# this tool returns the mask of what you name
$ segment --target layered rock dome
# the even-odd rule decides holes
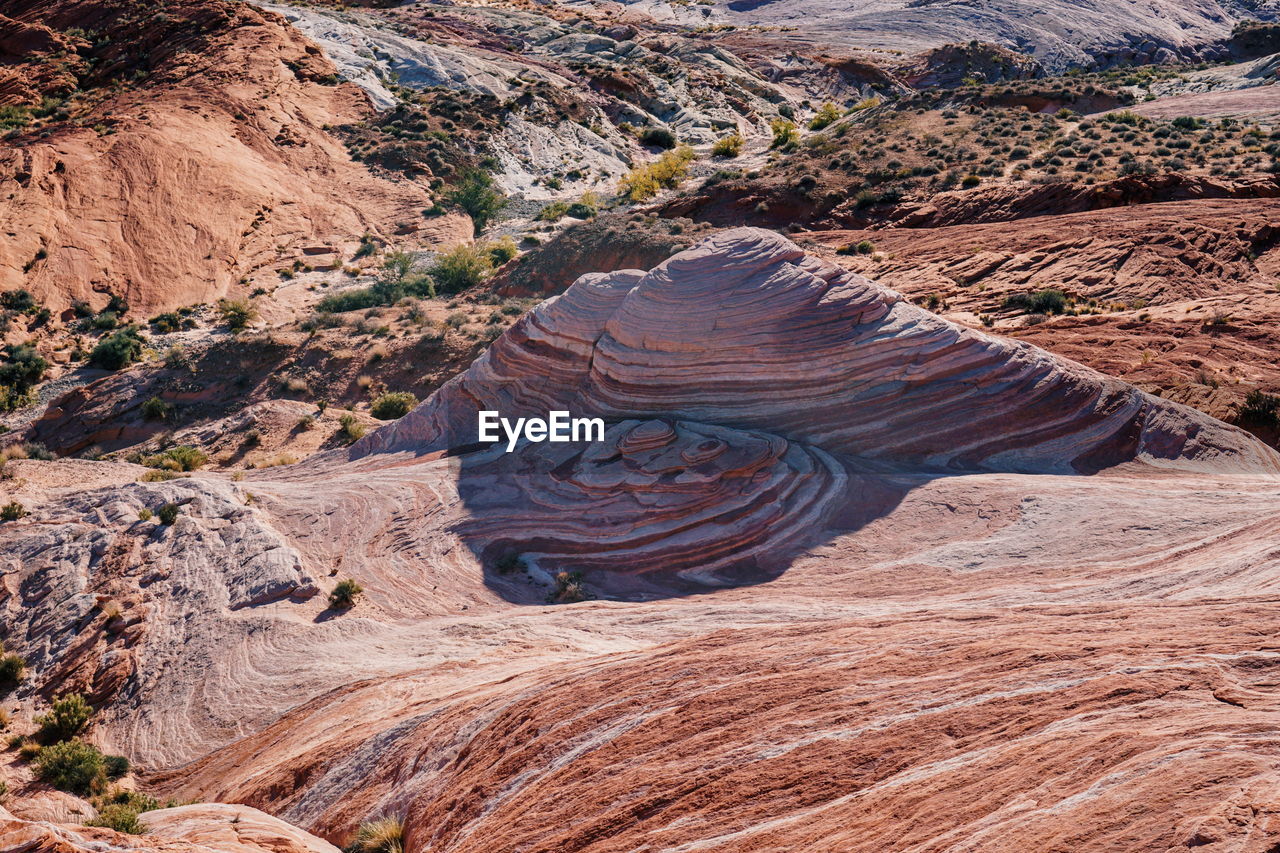
[[[861,276],[809,256],[784,237],[758,228],[722,231],[651,270],[584,275],[566,292],[530,313],[474,363],[415,412],[354,446],[352,458],[400,450],[421,455],[476,443],[476,412],[493,408],[510,417],[544,415],[553,408],[608,419],[668,417],[770,432],[838,454],[941,470],[1087,473],[1132,460],[1167,465],[1280,472],[1277,456],[1244,433],[1188,408],[1165,401],[1029,345],[994,337],[950,323]]]

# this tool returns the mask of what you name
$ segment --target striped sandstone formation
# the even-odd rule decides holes
[[[495,409],[509,417],[543,415],[552,408],[615,420],[636,417],[673,417],[773,433],[835,453],[943,470],[1085,473],[1136,459],[1163,466],[1280,471],[1276,457],[1243,432],[1028,345],[987,335],[946,321],[865,278],[809,256],[774,232],[744,228],[719,233],[647,272],[629,271],[582,276],[566,293],[527,315],[473,365],[412,414],[354,446],[353,457],[398,450],[427,453],[475,443],[477,411]]]

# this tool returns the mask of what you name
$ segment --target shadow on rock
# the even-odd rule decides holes
[[[630,419],[609,426],[602,442],[524,444],[509,454],[499,447],[461,457],[457,489],[470,513],[454,530],[483,563],[487,585],[509,601],[528,604],[567,603],[593,597],[620,600],[648,600],[765,582],[780,576],[799,555],[830,538],[832,531],[858,527],[893,510],[910,487],[885,476],[851,472],[846,464],[817,448],[765,433],[678,420]]]

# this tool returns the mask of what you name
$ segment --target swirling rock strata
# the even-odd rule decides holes
[[[719,584],[781,569],[777,557],[812,533],[829,510],[843,499],[847,477],[842,466],[824,452],[771,435],[682,422],[628,420],[610,427],[602,440],[583,449],[577,444],[528,445],[513,459],[498,451],[464,464],[458,490],[472,515],[456,529],[478,553],[520,552],[529,567],[551,571],[608,566],[611,571],[598,579],[607,586],[611,575],[660,572],[666,585],[674,574],[696,584]],[[731,566],[736,572],[722,579],[718,572]]]
[[[1000,339],[948,322],[867,279],[812,257],[784,238],[760,229],[737,229],[717,234],[651,270],[588,275],[517,323],[468,369],[412,414],[354,446],[353,458],[386,451],[435,452],[475,443],[477,411],[495,409],[507,416],[534,416],[556,408],[611,419],[665,416],[770,432],[841,454],[951,470],[1084,473],[1139,458],[1153,464],[1280,472],[1278,457],[1250,437],[1201,413],[1164,400],[1023,343]]]

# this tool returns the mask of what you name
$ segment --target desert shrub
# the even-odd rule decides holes
[[[157,516],[160,523],[167,526],[173,524],[176,520],[179,514],[179,509],[178,505],[171,502],[167,502],[159,507],[157,511]]]
[[[48,362],[29,344],[5,346],[3,350],[3,360],[0,364],[0,411],[12,410],[28,403],[31,399],[31,389],[39,382],[48,366]]]
[[[316,305],[317,314],[303,326],[309,330],[317,328],[341,325],[341,321],[331,316],[335,312],[339,313],[392,305],[407,297],[435,296],[435,284],[429,274],[412,272],[413,258],[409,253],[395,252],[388,256],[382,267],[378,281],[370,287],[347,290],[324,297]]]
[[[839,254],[849,255],[858,254],[872,254],[875,249],[874,244],[869,240],[863,240],[856,243],[847,244],[836,251]]]
[[[639,133],[639,139],[643,144],[667,150],[675,148],[677,140],[673,132],[666,127],[648,127]]]
[[[217,304],[217,309],[224,324],[232,331],[239,331],[245,328],[258,317],[258,312],[250,303],[244,300],[236,300],[222,299]]]
[[[363,437],[366,433],[366,429],[364,425],[360,423],[354,415],[348,412],[341,415],[339,419],[342,434],[346,437],[349,442],[355,441]]]
[[[673,150],[668,151],[655,161],[635,168],[622,178],[619,190],[633,201],[640,201],[656,196],[661,189],[676,186],[687,173],[690,161],[694,158],[694,152],[689,146],[683,145]]]
[[[392,304],[388,301],[384,302],[378,291],[374,287],[349,289],[338,293],[330,294],[324,297],[317,303],[316,308],[319,316],[327,316],[333,313],[340,313],[370,308],[385,304]],[[325,326],[323,322],[317,321],[313,326]]]
[[[153,331],[159,334],[165,334],[179,331],[182,327],[183,318],[175,312],[164,312],[150,319],[148,323]]]
[[[1238,410],[1238,420],[1242,423],[1254,424],[1263,426],[1277,424],[1280,420],[1280,396],[1265,393],[1259,389],[1254,389],[1248,394]]]
[[[24,289],[17,289],[0,293],[0,306],[8,310],[26,313],[34,312],[38,306],[38,302],[30,292]]]
[[[406,414],[416,406],[418,402],[416,396],[408,392],[388,392],[378,397],[371,406],[371,415],[380,420],[394,420]]]
[[[147,467],[166,470],[187,472],[197,470],[208,462],[208,455],[200,449],[187,445],[179,445],[144,458],[141,463]]]
[[[401,820],[391,817],[384,817],[362,823],[348,849],[354,853],[402,853],[404,828]]]
[[[150,420],[161,420],[167,417],[170,410],[170,406],[158,397],[153,396],[144,402],[141,408],[142,413],[145,419]]]
[[[569,207],[569,203],[565,201],[556,201],[543,207],[535,218],[541,221],[555,222],[567,214]]]
[[[97,817],[85,823],[86,826],[105,827],[122,833],[138,835],[147,833],[147,827],[139,818],[139,811],[131,806],[123,804],[110,803],[99,809]]]
[[[38,778],[58,789],[81,796],[86,796],[100,792],[106,787],[106,778],[104,756],[96,747],[79,740],[64,740],[41,748],[34,759],[35,771]]]
[[[487,243],[483,248],[488,252],[493,267],[499,267],[511,260],[518,254],[518,249],[512,237],[505,236],[500,239]]]
[[[377,244],[371,234],[366,233],[361,239],[359,246],[354,254],[354,259],[360,259],[374,254],[377,249]]]
[[[961,186],[965,188],[971,188],[981,184],[981,178],[975,174],[968,174],[961,180]]]
[[[8,689],[18,684],[22,679],[25,673],[26,662],[24,658],[14,653],[5,653],[0,656],[0,688]],[[4,646],[0,643],[0,653]]]
[[[141,482],[159,482],[171,480],[181,476],[177,473],[170,470],[162,470],[158,469],[146,472],[139,478]]]
[[[590,219],[597,215],[600,205],[600,199],[595,192],[588,191],[584,193],[579,200],[569,205],[567,215],[579,219]]]
[[[438,257],[428,272],[435,283],[437,292],[444,294],[457,293],[475,286],[480,283],[492,272],[493,266],[492,256],[481,247],[460,245]]]
[[[571,603],[583,601],[587,597],[581,573],[575,572],[561,571],[555,577],[555,589],[551,596],[551,602],[556,603]]]
[[[810,121],[808,126],[810,130],[817,131],[825,128],[834,122],[840,117],[840,113],[837,107],[831,102],[825,102]]]
[[[795,123],[787,119],[777,119],[770,122],[770,128],[773,135],[771,147],[785,149],[792,147],[799,142],[799,135]]]
[[[94,365],[107,370],[119,370],[136,361],[142,352],[143,343],[136,326],[130,325],[99,341],[90,354],[90,362]]]
[[[713,156],[732,158],[740,155],[744,146],[745,141],[740,133],[736,132],[721,138],[714,143],[711,152]]]
[[[468,213],[472,217],[475,235],[479,235],[487,225],[506,204],[506,199],[494,189],[492,177],[482,170],[472,169],[462,173],[460,183],[445,195],[446,200]]]
[[[130,767],[130,762],[125,756],[115,755],[106,755],[104,758],[104,769],[108,778],[112,780],[117,780],[128,774]]]
[[[52,702],[51,710],[46,714],[37,716],[34,721],[38,727],[36,737],[41,743],[50,744],[72,739],[86,728],[93,714],[93,709],[80,694],[72,694]]]
[[[329,596],[329,606],[334,609],[348,609],[354,606],[357,597],[363,592],[363,588],[353,579],[344,579],[337,584]]]
[[[1030,293],[1015,294],[1008,297],[1002,302],[1002,307],[1007,310],[1021,310],[1035,314],[1061,314],[1066,310],[1068,302],[1067,296],[1063,291],[1055,289],[1047,289]]]
[[[21,446],[22,451],[27,458],[45,461],[52,461],[56,458],[53,452],[49,450],[43,443],[37,442],[23,442]]]
[[[148,508],[144,507],[139,510],[138,515],[138,519],[141,521],[148,521],[152,519],[154,513]]]
[[[21,503],[16,501],[11,501],[0,507],[0,521],[16,521],[30,514]]]

